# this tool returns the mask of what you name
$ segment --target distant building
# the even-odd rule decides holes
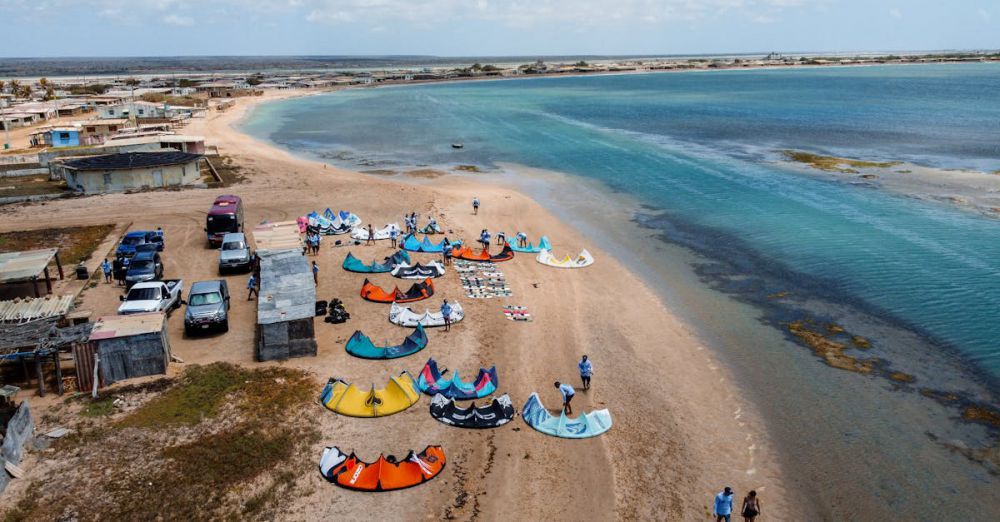
[[[111,105],[98,107],[98,114],[100,119],[119,119],[123,118],[127,119],[134,118],[140,119],[159,118],[169,118],[168,111],[165,105],[142,101],[132,101]]]
[[[75,147],[81,145],[79,128],[75,127],[55,127],[57,128],[45,129],[29,135],[29,142],[31,147]]]
[[[89,194],[186,185],[199,182],[202,178],[201,171],[202,155],[175,151],[168,152],[137,152],[119,153],[85,157],[65,160],[61,163],[50,163],[50,168],[65,180],[70,189]]]

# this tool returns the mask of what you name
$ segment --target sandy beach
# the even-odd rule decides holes
[[[558,256],[588,248],[598,261],[586,270],[555,270],[523,254],[502,266],[515,296],[503,301],[466,299],[453,273],[436,282],[437,296],[413,308],[438,307],[442,298],[459,300],[468,315],[449,333],[430,331],[430,347],[420,354],[391,361],[366,361],[345,354],[344,343],[356,329],[377,341],[402,338],[404,330],[386,321],[387,306],[363,301],[358,294],[363,278],[339,268],[349,250],[366,262],[390,254],[389,245],[333,247],[334,237],[325,237],[320,256],[319,299],[341,298],[353,318],[341,326],[317,322],[318,357],[274,363],[307,370],[315,376],[317,397],[325,380],[334,375],[355,383],[381,383],[404,369],[416,374],[429,356],[465,375],[495,364],[500,374],[500,392],[509,393],[518,409],[534,390],[551,410],[559,405],[555,379],[579,385],[576,366],[581,354],[588,354],[596,366],[592,390],[578,392],[574,411],[608,408],[615,422],[610,432],[599,438],[575,441],[552,438],[534,431],[519,420],[490,432],[458,430],[433,421],[427,413],[427,399],[401,414],[372,420],[343,417],[316,406],[313,415],[324,439],[311,450],[317,462],[324,446],[352,448],[369,461],[382,452],[398,454],[440,443],[448,456],[448,467],[439,478],[421,487],[377,496],[347,492],[326,483],[313,468],[302,469],[300,479],[314,485],[309,495],[294,499],[285,519],[347,518],[352,519],[526,518],[536,520],[625,519],[688,520],[709,519],[712,498],[724,485],[734,486],[738,500],[752,488],[762,496],[764,520],[804,520],[808,507],[793,502],[778,450],[769,441],[765,425],[713,354],[646,284],[591,241],[585,231],[568,226],[526,195],[467,174],[454,173],[413,184],[399,177],[367,175],[302,159],[242,134],[233,127],[255,104],[302,93],[285,92],[240,100],[233,109],[192,121],[184,133],[199,134],[245,169],[246,181],[224,190],[244,197],[248,224],[291,219],[317,209],[348,209],[379,228],[415,210],[423,222],[432,214],[452,238],[473,239],[481,228],[526,230],[535,241],[543,233],[554,240]],[[19,206],[3,213],[0,231],[71,225],[133,222],[132,229],[163,227],[168,239],[164,255],[166,276],[187,282],[216,279],[216,253],[207,247],[203,231],[204,213],[219,190],[181,190],[95,196]],[[184,338],[182,314],[169,318],[170,349],[186,362],[170,366],[172,376],[191,365],[224,360],[253,367],[254,305],[244,300],[245,275],[227,276],[234,298],[229,334],[205,338]],[[103,283],[84,292],[82,306],[97,316],[116,312],[119,290]],[[505,321],[500,308],[506,303],[527,306],[536,319],[531,323]],[[23,493],[22,480],[4,492],[5,501]],[[397,282],[386,274],[372,280],[385,288]],[[41,418],[50,399],[31,401]],[[472,214],[470,202],[475,195],[483,202],[479,215]]]

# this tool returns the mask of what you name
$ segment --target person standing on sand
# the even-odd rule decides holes
[[[478,197],[474,197],[472,202],[474,213],[474,215],[478,215],[478,210],[480,205],[480,201]]]
[[[752,490],[743,500],[743,504],[741,512],[745,522],[754,522],[757,516],[761,515],[761,506],[760,501],[757,497],[756,491]]]
[[[581,360],[578,364],[578,366],[584,390],[590,390],[590,383],[593,370],[592,364],[587,355],[583,355]]]
[[[389,235],[391,242],[391,247],[395,249],[397,246],[398,232],[395,227],[394,227],[390,229]]]
[[[247,301],[253,300],[251,298],[260,295],[257,286],[257,280],[254,274],[252,272],[248,280],[247,286],[248,290],[248,294]]]
[[[450,264],[451,255],[453,249],[447,237],[442,240],[442,263],[446,266]]]
[[[571,415],[572,413],[571,401],[575,395],[575,389],[570,385],[561,383],[557,381],[553,384],[560,392],[563,398],[563,409],[567,415]]]
[[[319,269],[317,264],[315,260],[312,263],[312,271],[314,278],[314,284],[318,286],[318,275]]]
[[[101,266],[105,279],[106,283],[110,284],[112,279],[112,267],[107,258],[105,258]]]
[[[527,248],[527,236],[525,233],[518,231],[515,237],[518,246],[522,248]]]
[[[444,322],[444,332],[450,332],[451,318],[452,308],[449,304],[445,298],[440,309]]]
[[[503,245],[506,241],[506,237],[505,232],[501,231],[500,230],[497,234],[498,245]]]
[[[731,522],[731,517],[734,493],[731,487],[728,486],[715,497],[713,510],[713,514],[716,518],[716,522]]]
[[[491,236],[487,228],[482,230],[480,238],[480,243],[482,243],[484,252],[489,253],[489,249]]]
[[[369,245],[373,245],[375,244],[375,240],[374,235],[375,235],[372,224],[369,224],[367,229],[368,233],[368,237],[366,242],[366,246]]]

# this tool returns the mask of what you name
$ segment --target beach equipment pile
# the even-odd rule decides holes
[[[513,295],[512,291],[508,285],[504,275],[494,263],[484,262],[455,261],[455,266],[466,297],[479,299],[488,298],[509,297]]]

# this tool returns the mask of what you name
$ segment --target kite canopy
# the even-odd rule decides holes
[[[441,234],[443,233],[442,229],[439,224],[435,223],[428,223],[426,226],[419,230],[419,232],[425,234],[425,235],[430,234]]]
[[[406,279],[417,279],[436,278],[445,274],[445,267],[440,262],[434,261],[425,265],[418,262],[414,265],[404,264],[399,264],[390,272],[394,277]]]
[[[516,245],[511,245],[511,249],[515,252],[522,253],[537,253],[543,250],[551,250],[551,245],[547,236],[542,236],[537,247],[529,242],[527,247],[520,247]]]
[[[441,312],[432,312],[428,310],[421,314],[414,313],[411,308],[392,303],[389,313],[389,321],[395,324],[406,327],[415,327],[419,325],[426,327],[437,327],[444,326],[444,320]],[[451,303],[452,311],[450,315],[450,319],[451,323],[456,323],[464,319],[464,312],[459,303]]]
[[[436,477],[445,467],[445,456],[441,446],[429,446],[419,453],[411,452],[401,461],[392,456],[381,456],[373,463],[366,463],[357,458],[353,451],[349,456],[336,447],[326,447],[320,461],[319,468],[322,476],[329,481],[341,487],[354,490],[376,492],[402,489],[419,485]]]
[[[437,394],[432,399],[430,409],[431,416],[443,423],[458,427],[476,429],[494,428],[506,424],[513,419],[515,411],[510,399],[507,394],[492,399],[489,404],[477,408],[474,403],[463,409],[456,404],[455,399],[448,398],[441,394]]]
[[[403,239],[402,246],[403,249],[414,252],[437,253],[443,252],[444,248],[444,239],[438,243],[432,243],[425,233],[423,240],[417,240],[413,234],[409,234]],[[460,242],[450,243],[454,245],[460,244]]]
[[[381,240],[390,239],[392,230],[394,230],[398,233],[401,233],[401,229],[397,223],[386,224],[383,228],[374,230],[374,240]],[[369,235],[367,227],[357,226],[351,232],[352,239],[361,240],[369,240]]]
[[[427,346],[428,338],[422,326],[418,325],[415,331],[405,338],[401,344],[394,346],[375,346],[369,338],[360,331],[356,331],[346,344],[346,351],[357,357],[367,359],[390,359],[404,357],[418,352]]]
[[[404,370],[399,376],[391,377],[389,382],[384,389],[376,389],[373,383],[369,390],[363,390],[342,380],[331,378],[322,391],[320,401],[330,410],[346,416],[371,418],[391,415],[407,409],[419,400],[419,395],[411,375]]]
[[[450,378],[444,378],[438,368],[436,361],[432,357],[425,365],[418,378],[417,385],[419,390],[429,395],[441,394],[446,398],[465,400],[483,398],[495,392],[498,386],[498,378],[495,365],[488,370],[481,368],[475,380],[471,383],[466,383],[461,381],[457,371],[453,372]]]
[[[587,438],[600,435],[609,430],[612,425],[612,420],[608,409],[597,410],[589,413],[585,412],[575,419],[569,419],[563,410],[558,417],[553,416],[541,403],[537,393],[533,393],[523,407],[522,416],[526,423],[536,430],[549,435],[564,438]]]
[[[585,249],[581,251],[579,255],[574,259],[567,255],[565,258],[558,259],[552,255],[551,251],[547,249],[543,249],[537,255],[536,260],[540,263],[550,266],[560,268],[581,268],[589,266],[594,263],[594,259],[590,253]]]
[[[363,299],[374,302],[387,303],[407,303],[419,301],[429,298],[434,294],[433,280],[429,278],[422,282],[414,283],[409,290],[404,293],[398,287],[394,287],[392,291],[387,291],[373,284],[366,278],[363,284],[360,294]]]
[[[471,247],[456,247],[452,254],[453,257],[471,261],[488,262],[498,262],[507,261],[513,259],[514,255],[512,248],[506,241],[502,250],[497,255],[491,255],[484,250],[474,253]]]
[[[410,257],[407,252],[400,250],[395,253],[391,256],[384,258],[383,263],[377,263],[373,261],[371,265],[366,265],[360,260],[355,257],[349,252],[341,266],[348,271],[362,273],[384,273],[389,272],[397,265],[410,262]]]
[[[348,211],[341,210],[337,213],[332,212],[331,208],[327,208],[324,212],[323,216],[327,219],[331,220],[332,223],[345,225],[350,229],[361,225],[362,221],[360,217]]]

